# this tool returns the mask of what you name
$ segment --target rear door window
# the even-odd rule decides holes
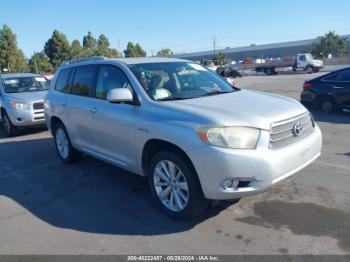
[[[96,67],[91,65],[87,66],[83,66],[77,67],[75,73],[73,83],[70,88],[70,93],[73,94],[83,96],[90,96],[93,88]]]

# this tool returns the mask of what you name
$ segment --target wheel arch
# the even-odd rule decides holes
[[[51,134],[54,135],[53,132],[55,126],[59,123],[60,123],[64,126],[65,126],[63,122],[60,118],[56,116],[52,116],[50,119],[49,126],[50,124],[49,128],[50,127]]]
[[[5,113],[6,113],[6,109],[4,107],[0,106],[0,110],[1,116],[0,117],[2,117],[2,114]]]
[[[148,172],[149,165],[153,156],[157,153],[164,150],[168,150],[175,153],[184,158],[184,159],[189,165],[193,170],[195,172],[196,172],[195,168],[191,160],[187,154],[182,148],[175,144],[165,140],[159,139],[149,139],[145,144],[142,151],[142,155],[141,159],[142,169],[145,176],[149,175],[148,174],[147,170]]]

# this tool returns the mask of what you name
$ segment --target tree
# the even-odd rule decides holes
[[[103,34],[101,34],[98,39],[97,46],[99,50],[107,50],[109,48],[110,44],[108,38]]]
[[[87,32],[89,33],[85,36],[84,35],[83,42],[83,47],[89,49],[95,50],[97,47],[97,43],[96,39],[92,36],[91,32]]]
[[[97,48],[96,55],[103,56],[104,56],[108,57],[109,55],[110,50],[109,49],[110,44],[108,38],[103,34],[101,34],[98,39],[97,44]]]
[[[28,65],[22,50],[17,47],[16,35],[12,31],[7,25],[3,25],[3,27],[0,31],[0,72],[6,68],[9,72],[24,72],[28,70]]]
[[[316,57],[327,57],[330,53],[334,56],[342,56],[344,55],[347,48],[346,40],[345,39],[341,37],[333,31],[330,31],[320,38],[320,42],[312,47],[312,54]]]
[[[106,57],[111,58],[116,58],[120,57],[120,55],[118,51],[114,48],[109,48]]]
[[[142,49],[140,45],[138,44],[140,43],[136,43],[135,48],[137,53],[139,57],[145,57],[146,55],[146,51]]]
[[[132,42],[128,42],[127,47],[124,51],[125,57],[145,57],[146,55],[146,50],[145,52],[137,42],[135,46]]]
[[[215,65],[220,65],[225,64],[226,60],[226,58],[224,54],[220,52],[216,54],[213,57],[213,61]]]
[[[76,39],[72,41],[70,48],[70,59],[77,59],[81,57],[82,57],[83,53],[82,55],[83,51],[79,40]]]
[[[160,57],[169,57],[173,54],[172,53],[171,49],[167,48],[164,48],[162,49],[157,52],[157,56]]]
[[[38,73],[43,72],[49,72],[53,71],[53,67],[48,58],[43,51],[39,52],[35,52],[29,60],[29,65],[31,73],[32,72]]]
[[[45,43],[44,50],[45,53],[49,59],[55,70],[63,61],[70,59],[70,46],[68,41],[65,35],[56,30],[54,30],[54,31],[51,38]]]

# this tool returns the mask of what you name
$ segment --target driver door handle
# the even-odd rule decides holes
[[[92,114],[93,112],[93,114],[97,112],[97,108],[94,106],[90,107],[88,109]]]

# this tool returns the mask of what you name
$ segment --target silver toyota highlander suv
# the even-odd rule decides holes
[[[19,73],[15,74],[0,74],[0,101],[1,117],[5,131],[8,135],[12,136],[17,134],[19,130],[27,127],[38,126],[45,126],[44,107],[44,98],[50,85],[48,80],[42,76],[37,74],[23,73]]]
[[[236,88],[214,73],[199,65],[188,61],[169,58],[145,58],[107,59],[100,56],[87,59],[77,60],[63,64],[56,73],[45,101],[45,115],[47,123],[53,134],[58,154],[64,162],[76,162],[82,153],[90,155],[143,176],[148,176],[151,190],[155,200],[166,213],[173,217],[191,217],[204,210],[210,200],[234,199],[259,193],[266,190],[276,183],[294,174],[314,161],[320,154],[322,141],[320,130],[309,113],[299,102],[286,97]]]

